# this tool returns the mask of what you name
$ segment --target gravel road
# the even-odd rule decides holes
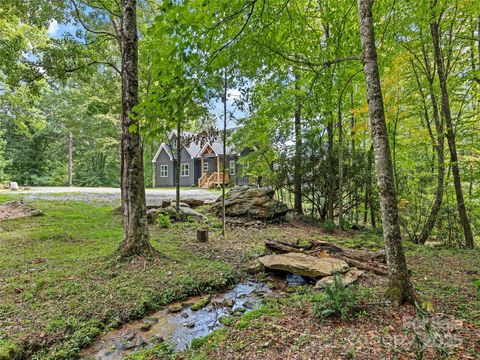
[[[95,201],[116,203],[120,202],[120,188],[95,187],[32,187],[27,190],[22,190],[14,192],[9,190],[0,190],[0,193],[23,194],[25,199],[38,200],[69,200],[90,202]],[[147,205],[154,205],[159,204],[164,200],[171,200],[175,198],[175,189],[170,188],[166,189],[146,189],[146,199]],[[202,189],[181,189],[181,199],[191,198],[205,200],[216,200],[220,194]]]

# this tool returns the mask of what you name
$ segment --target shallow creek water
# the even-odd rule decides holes
[[[101,336],[89,347],[82,352],[82,359],[114,360],[121,359],[127,354],[140,348],[150,346],[161,341],[165,341],[174,345],[178,351],[185,350],[193,339],[205,336],[222,326],[219,320],[220,317],[247,312],[260,305],[263,297],[271,291],[266,284],[253,282],[239,283],[230,291],[212,296],[211,301],[204,307],[195,311],[190,306],[200,299],[200,297],[194,298],[171,305],[167,308],[151,314],[143,319],[125,324],[120,328],[109,332]],[[173,313],[168,310],[183,304],[182,310]]]

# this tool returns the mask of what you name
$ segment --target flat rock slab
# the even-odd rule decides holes
[[[349,265],[344,260],[333,258],[320,258],[304,254],[291,252],[277,255],[270,255],[259,258],[258,261],[267,268],[275,270],[279,270],[314,278],[329,276],[335,273],[344,273],[349,269]]]
[[[25,204],[21,201],[11,201],[0,205],[0,220],[9,219],[14,219],[32,216],[38,216],[43,215],[43,212],[34,208],[34,207]]]
[[[343,284],[347,286],[352,284],[357,281],[359,277],[361,277],[364,273],[364,271],[353,267],[354,268],[351,268],[346,272],[341,275],[341,279]],[[315,285],[314,289],[319,290],[326,288],[326,287],[335,283],[335,276],[333,275],[331,276],[324,277],[317,281],[316,285]]]

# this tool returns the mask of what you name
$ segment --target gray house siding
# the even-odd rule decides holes
[[[174,174],[174,169],[173,164],[165,150],[162,149],[155,163],[155,187],[172,186],[173,182]],[[167,171],[168,177],[161,177],[160,166],[164,165],[168,166],[168,173]]]
[[[249,180],[245,173],[244,175],[244,170],[243,166],[239,163],[239,159],[238,155],[233,155],[228,157],[227,169],[230,171],[229,162],[231,160],[235,161],[235,174],[230,176],[230,183],[236,185],[249,185]]]
[[[176,160],[171,161],[166,152],[162,150],[159,155],[155,164],[155,187],[159,187],[176,186],[176,181],[175,172]],[[189,168],[189,172],[188,176],[180,176],[180,186],[187,186],[198,185],[195,176],[195,159],[192,159],[191,157],[185,149],[182,149],[180,157],[180,164],[188,164]],[[161,174],[160,169],[161,165],[168,165],[168,177],[161,177],[160,174]]]
[[[188,164],[189,169],[188,176],[182,176],[180,172],[180,185],[183,186],[190,186],[195,185],[194,161],[184,148],[183,147],[181,151],[180,160],[180,164]],[[175,177],[172,185],[176,185]]]

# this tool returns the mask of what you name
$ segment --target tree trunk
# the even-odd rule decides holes
[[[297,214],[303,214],[302,199],[302,153],[301,155],[302,147],[301,120],[301,105],[299,99],[299,95],[297,92],[295,95],[296,99],[294,119],[295,140],[294,179],[294,209]],[[298,93],[299,89],[299,83],[298,85],[299,77],[297,73],[295,76],[295,89]]]
[[[372,213],[371,219],[372,223],[372,227],[374,227],[374,213],[371,199],[372,187],[372,174],[373,152],[373,144],[368,151],[367,156],[367,162],[365,191],[364,206],[364,225],[367,225],[369,207],[371,207]]]
[[[377,183],[380,199],[382,222],[385,242],[389,284],[386,296],[393,302],[399,305],[405,302],[415,303],[415,297],[407,269],[407,265],[402,246],[398,214],[396,194],[394,186],[393,169],[386,125],[383,100],[381,88],[373,26],[373,18],[371,8],[372,0],[358,0],[358,11],[360,35],[363,57],[363,67],[366,80],[367,95],[373,147],[374,148]]]
[[[477,38],[478,38],[477,42],[478,52],[477,51],[478,59],[478,64],[480,68],[480,14],[477,18]]]
[[[328,178],[327,201],[327,215],[329,220],[333,222],[334,218],[334,197],[335,193],[334,188],[335,184],[334,171],[334,158],[333,154],[334,140],[334,136],[333,121],[330,115],[327,126],[328,146],[327,155],[328,169],[327,180]]]
[[[338,116],[338,146],[339,144],[338,157],[339,176],[338,183],[338,225],[340,229],[343,229],[343,160],[343,128],[342,119],[341,106],[339,103]]]
[[[73,140],[72,133],[73,132],[69,131],[67,137],[68,158],[68,180],[67,182],[69,187],[71,187],[73,182]]]
[[[445,119],[447,130],[446,135],[450,152],[450,157],[456,197],[457,201],[457,205],[460,221],[464,231],[465,245],[468,248],[474,248],[474,243],[473,236],[464,201],[463,193],[461,185],[461,179],[459,169],[455,135],[451,115],[448,90],[447,89],[447,82],[443,59],[440,47],[439,34],[439,25],[437,21],[435,21],[430,24],[430,28],[433,41],[435,62],[437,66],[437,73],[440,85],[442,101],[442,112]]]
[[[412,64],[415,76],[424,107],[424,114],[427,125],[435,150],[437,158],[437,185],[434,202],[433,203],[428,217],[418,238],[412,240],[417,243],[424,244],[429,238],[435,224],[443,202],[443,197],[445,177],[444,158],[444,127],[443,122],[440,118],[436,96],[434,90],[434,75],[431,70],[430,63],[427,59],[424,64],[427,73],[427,77],[429,84],[429,95],[432,106],[433,118],[436,129],[436,140],[431,129],[430,121],[426,101],[426,97],[422,89],[421,83],[414,66],[412,62]]]
[[[116,252],[121,259],[137,255],[142,256],[153,255],[155,251],[149,242],[149,234],[146,216],[143,158],[143,152],[139,130],[132,131],[131,126],[138,124],[130,117],[133,113],[133,108],[138,102],[138,43],[136,19],[136,0],[122,0],[122,19],[120,35],[122,58],[122,130],[121,153],[121,191],[123,218],[123,240]]]
[[[350,92],[350,106],[351,114],[350,129],[351,143],[350,164],[353,169],[353,165],[355,153],[355,117],[353,112],[354,106],[354,89],[352,84],[352,88]],[[358,191],[356,186],[354,186],[354,192],[352,196],[352,200],[356,202],[354,213],[355,224],[358,225],[359,219],[359,210]],[[353,177],[352,180],[353,183]]]
[[[227,121],[227,71],[225,68],[224,73],[224,85],[223,102],[224,106],[223,111],[223,135],[222,133],[223,139],[223,153],[222,186],[222,234],[225,238],[226,230],[225,207],[225,190],[226,185],[225,178],[226,163],[227,159],[226,148],[226,143],[227,137],[226,139]]]
[[[176,194],[176,201],[175,208],[176,220],[179,221],[180,219],[180,180],[181,158],[181,144],[182,146],[181,138],[182,134],[181,133],[182,129],[181,128],[181,121],[180,117],[177,121],[176,151],[175,158],[176,156],[175,169]]]

